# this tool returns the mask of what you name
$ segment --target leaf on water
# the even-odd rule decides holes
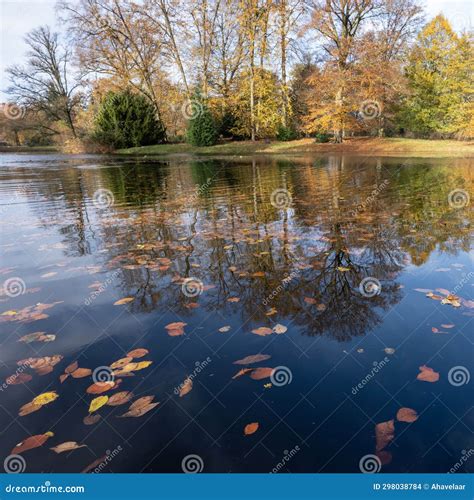
[[[100,394],[105,392],[113,388],[116,382],[112,381],[103,381],[105,382],[101,382],[95,383],[88,387],[86,391],[89,394]]]
[[[376,451],[379,452],[382,450],[393,440],[395,428],[394,427],[394,419],[384,422],[379,423],[375,425],[376,446]]]
[[[443,295],[447,296],[451,295],[451,292],[449,290],[442,288],[436,288],[436,291],[442,294]]]
[[[74,378],[83,378],[88,376],[91,375],[92,371],[91,369],[85,368],[78,368],[70,374]]]
[[[78,369],[78,361],[74,361],[74,362],[67,366],[65,370],[66,375],[67,374],[70,374]]]
[[[96,414],[94,415],[86,415],[88,416],[84,417],[83,422],[85,425],[93,425],[100,421],[102,417],[101,416],[100,414]]]
[[[265,312],[265,315],[269,317],[270,316],[274,315],[278,313],[278,310],[274,307],[273,307],[269,309]]]
[[[234,379],[235,379],[244,375],[248,373],[253,371],[253,369],[251,368],[245,368],[240,370],[231,378]]]
[[[154,395],[150,395],[148,396],[144,396],[138,399],[131,404],[129,408],[131,410],[139,409],[139,408],[147,406],[154,400],[155,396]]]
[[[23,441],[19,443],[12,449],[11,454],[20,454],[26,451],[42,446],[50,437],[54,436],[54,432],[45,432],[47,433],[31,436],[27,438]]]
[[[127,357],[129,357],[133,359],[135,358],[139,358],[143,357],[149,353],[150,352],[146,349],[142,348],[137,348],[127,353]]]
[[[431,330],[433,333],[439,333],[439,329],[435,327],[432,327]]]
[[[227,325],[228,326],[224,326],[218,329],[219,332],[224,333],[228,332],[231,328],[231,327]]]
[[[403,422],[407,422],[409,423],[414,422],[418,419],[418,415],[416,411],[410,408],[409,408],[404,407],[399,409],[396,415],[397,420]]]
[[[36,405],[31,402],[22,406],[19,411],[18,415],[21,416],[25,416],[41,409],[43,407],[40,405]]]
[[[260,368],[253,369],[251,374],[250,375],[251,378],[255,380],[259,380],[267,378],[271,376],[273,372],[274,368],[262,367],[258,367]]]
[[[89,413],[93,413],[99,409],[107,403],[109,398],[108,396],[100,396],[98,397],[93,399],[90,404],[89,409]]]
[[[115,369],[122,368],[128,364],[133,360],[133,357],[127,356],[129,357],[122,358],[114,362],[110,365],[110,368],[114,370]]]
[[[129,411],[119,417],[138,417],[142,416],[160,404],[161,403],[157,402],[155,403],[150,403],[146,405],[134,409],[130,408]]]
[[[452,324],[441,324],[442,327],[446,329],[450,329],[454,327],[456,325]]]
[[[87,473],[92,470],[96,468],[99,465],[103,463],[108,463],[103,461],[107,460],[106,459],[108,455],[103,455],[105,456],[100,457],[87,466],[84,470],[81,471],[81,473]]]
[[[37,396],[32,400],[32,404],[40,406],[42,406],[50,403],[57,399],[59,396],[56,391],[53,391],[49,392],[43,393]]]
[[[381,465],[388,465],[392,460],[392,455],[389,451],[383,450],[382,451],[376,452],[376,456],[380,459]]]
[[[120,299],[113,303],[115,304],[112,305],[123,305],[132,302],[134,299],[134,297],[126,297],[121,299]]]
[[[6,383],[9,385],[17,385],[21,384],[26,383],[32,380],[32,376],[30,374],[24,373],[20,373],[16,374],[16,373],[6,378]]]
[[[304,299],[304,303],[305,302],[308,304],[312,305],[317,304],[317,300],[313,298],[309,297],[305,297]]]
[[[167,329],[169,335],[172,336],[179,336],[184,334],[184,328],[187,324],[188,323],[180,322],[174,322],[165,326],[165,329]]]
[[[74,450],[80,448],[85,447],[87,446],[83,444],[81,445],[74,441],[69,441],[60,444],[54,447],[49,448],[59,454],[65,452]]]
[[[384,352],[389,355],[391,355],[395,353],[395,349],[393,348],[388,347],[384,349]]]
[[[180,392],[179,393],[179,397],[182,397],[189,393],[192,389],[193,387],[193,383],[191,379],[189,378],[187,378],[183,383],[181,386]]]
[[[37,341],[38,342],[50,342],[55,340],[56,336],[52,334],[47,334],[44,332],[35,332],[21,337],[18,341],[20,342],[29,343]]]
[[[281,324],[278,324],[273,327],[273,332],[277,334],[283,334],[287,331],[287,327]]]
[[[236,303],[240,301],[240,298],[238,297],[229,297],[227,300],[227,302],[232,303]]]
[[[418,292],[425,293],[425,294],[432,293],[432,289],[418,288],[413,289]]]
[[[133,397],[133,393],[128,391],[123,391],[116,393],[109,397],[109,399],[107,403],[107,405],[112,406],[117,406],[128,403]]]
[[[260,328],[253,329],[252,332],[253,333],[260,336],[264,336],[269,335],[273,333],[273,331],[271,328],[265,327],[258,327]]]
[[[424,365],[419,367],[420,372],[417,376],[417,380],[424,381],[433,383],[438,381],[439,379],[439,373],[434,371],[433,369],[427,366]]]
[[[41,274],[41,278],[47,278],[52,277],[58,274],[56,273],[58,272],[48,272],[50,273],[46,273],[42,275]]]
[[[244,435],[250,435],[254,433],[258,430],[259,426],[259,424],[258,422],[254,422],[246,425],[244,429]]]
[[[338,271],[343,272],[347,272],[351,270],[350,268],[342,266],[338,266],[337,269]]]
[[[232,364],[242,365],[246,365],[255,363],[267,360],[271,358],[271,356],[269,355],[261,354],[257,354],[255,355],[250,355],[242,359],[236,361]]]
[[[261,271],[253,273],[250,275],[253,277],[264,277],[265,275],[265,273]]]

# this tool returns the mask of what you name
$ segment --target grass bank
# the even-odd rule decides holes
[[[198,148],[187,144],[169,144],[148,146],[118,150],[115,154],[144,156],[153,155],[161,156],[174,155],[219,156],[240,156],[261,154],[266,155],[280,154],[285,155],[303,155],[341,153],[366,156],[419,157],[474,157],[474,141],[429,140],[396,138],[354,138],[346,140],[343,144],[323,143],[325,144],[316,143],[311,139],[304,139],[286,142],[273,141],[269,143],[262,141],[253,142],[249,141],[229,142],[209,147]]]

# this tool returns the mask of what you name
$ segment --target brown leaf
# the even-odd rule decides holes
[[[403,422],[409,422],[407,423],[415,422],[418,418],[417,412],[414,410],[410,408],[403,407],[398,410],[398,411],[396,415],[397,420]]]
[[[127,353],[127,357],[129,357],[133,359],[135,358],[139,358],[143,357],[149,353],[150,352],[146,349],[142,348],[137,348]]]
[[[189,378],[187,378],[183,383],[181,386],[180,392],[179,393],[179,397],[182,397],[189,393],[192,389],[193,387],[193,383],[191,379]]]
[[[287,331],[287,327],[283,325],[279,324],[278,324],[273,327],[273,332],[279,335],[279,334],[283,334]]]
[[[24,373],[17,373],[19,374],[14,374],[9,377],[5,380],[8,385],[16,385],[28,382],[32,380],[32,376],[30,374]]]
[[[69,376],[69,374],[65,373],[63,374],[61,374],[59,378],[61,385]]]
[[[270,377],[272,375],[274,368],[262,367],[254,369],[250,375],[251,378],[255,380],[259,380]]]
[[[235,379],[244,375],[248,373],[253,371],[253,369],[251,368],[245,368],[240,370],[231,378],[234,379]]]
[[[382,450],[393,440],[394,436],[394,419],[388,420],[390,421],[383,422],[376,424],[375,428],[376,442],[376,453]]]
[[[19,411],[19,416],[25,416],[41,409],[42,405],[38,405],[33,403],[33,401],[22,406]]]
[[[161,403],[157,402],[155,403],[151,403],[146,405],[139,408],[131,409],[129,411],[119,417],[139,417],[145,414],[160,404]]]
[[[305,302],[311,305],[317,304],[317,300],[313,298],[309,297],[305,297],[304,299],[304,303]]]
[[[434,371],[433,369],[427,366],[424,365],[419,367],[420,372],[417,376],[417,380],[424,381],[433,383],[438,381],[439,379],[439,373]]]
[[[91,375],[92,371],[90,369],[86,368],[79,368],[70,374],[74,378],[83,378],[88,376]]]
[[[127,403],[133,398],[133,394],[131,392],[127,391],[122,391],[117,393],[116,393],[111,396],[110,397],[107,403],[107,405],[112,406],[118,406]]]
[[[271,356],[269,355],[261,354],[257,354],[255,355],[250,355],[242,359],[236,361],[232,364],[241,365],[246,365],[255,363],[267,360],[271,358]]]
[[[258,327],[260,328],[253,329],[252,332],[253,333],[260,336],[264,336],[269,335],[273,333],[273,331],[271,328],[265,327]]]
[[[86,391],[89,394],[100,394],[105,392],[113,388],[116,382],[112,381],[104,381],[106,382],[101,382],[95,383],[88,387]]]
[[[250,435],[254,433],[258,430],[259,426],[259,423],[257,422],[252,422],[254,423],[247,424],[244,429],[244,435]]]
[[[110,368],[114,370],[115,369],[122,368],[133,360],[133,357],[128,356],[123,358],[122,358],[114,362],[110,365]]]
[[[41,446],[51,437],[55,435],[51,432],[45,432],[47,433],[31,436],[27,438],[23,441],[19,443],[12,449],[11,454],[20,454],[28,450],[36,448]]]
[[[59,454],[65,452],[74,450],[79,448],[86,447],[84,444],[80,445],[77,442],[73,441],[68,441],[55,446],[56,447],[54,447],[49,448]]]
[[[382,451],[376,452],[376,456],[379,458],[382,465],[388,465],[392,460],[392,455],[389,451],[383,450]]]
[[[101,418],[101,415],[99,414],[91,414],[84,417],[83,422],[86,425],[93,425],[97,423]]]
[[[81,473],[87,473],[93,469],[94,469],[100,464],[104,462],[104,463],[108,463],[103,461],[105,461],[108,455],[103,455],[105,456],[100,457],[87,466],[84,470],[81,471]]]
[[[139,409],[140,408],[148,405],[154,400],[155,396],[151,395],[147,396],[144,396],[140,398],[133,402],[129,408],[131,410]]]

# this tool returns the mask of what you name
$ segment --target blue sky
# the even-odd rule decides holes
[[[21,63],[26,49],[23,39],[25,33],[42,24],[48,24],[54,26],[56,22],[55,11],[56,0],[0,0],[0,101],[5,100],[5,95],[2,91],[8,84],[5,78],[5,68],[12,64]],[[474,17],[474,0],[425,0],[426,11],[431,18],[442,11],[457,29],[465,29],[471,27]]]

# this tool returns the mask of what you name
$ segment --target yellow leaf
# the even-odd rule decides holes
[[[108,396],[99,396],[91,401],[89,409],[89,413],[92,413],[96,411],[103,406],[108,402],[109,398]]]
[[[50,392],[47,392],[39,395],[35,397],[31,402],[35,405],[41,406],[49,403],[57,399],[60,396],[54,391]]]
[[[134,298],[132,297],[127,297],[116,301],[114,304],[115,305],[121,305],[126,304],[134,300]]]

